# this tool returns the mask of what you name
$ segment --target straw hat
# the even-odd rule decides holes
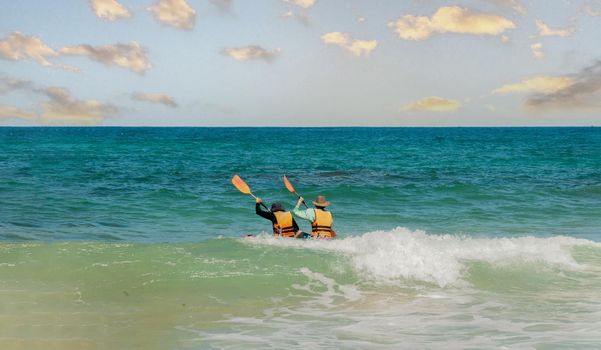
[[[314,202],[313,200],[313,204],[316,206],[322,207],[326,207],[330,205],[330,202],[326,200],[325,196],[320,195],[319,194]]]

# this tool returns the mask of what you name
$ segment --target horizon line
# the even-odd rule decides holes
[[[601,125],[591,124],[593,125],[443,125],[439,126],[427,125],[408,125],[404,126],[384,125],[380,126],[370,125],[338,125],[316,126],[306,126],[298,125],[284,126],[262,125],[251,126],[245,125],[155,125],[65,125],[0,125],[0,128],[91,128],[180,128],[592,128],[601,127]]]

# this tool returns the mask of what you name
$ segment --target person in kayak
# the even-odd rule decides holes
[[[319,195],[313,203],[315,207],[302,210],[298,207],[304,202],[304,198],[300,197],[295,207],[291,212],[298,218],[310,221],[312,226],[311,236],[317,238],[333,238],[337,235],[332,229],[333,218],[331,212],[324,210],[331,204],[326,200],[325,196]]]
[[[279,237],[287,237],[302,238],[305,234],[300,230],[298,225],[290,212],[284,210],[284,208],[282,204],[278,202],[274,202],[271,206],[271,211],[265,211],[261,208],[262,198],[256,198],[256,214],[271,221],[273,230],[274,236]]]

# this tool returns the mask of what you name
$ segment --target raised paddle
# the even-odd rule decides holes
[[[251,191],[250,187],[237,175],[234,175],[231,181],[234,186],[241,192],[245,194],[249,194],[250,195],[256,200],[257,198]],[[260,205],[262,205],[265,209],[269,210],[261,201]]]
[[[290,182],[284,174],[283,179],[285,186],[289,192],[293,193],[299,198],[301,197],[296,191]],[[303,201],[303,205],[304,204],[306,208],[308,208],[307,204]]]

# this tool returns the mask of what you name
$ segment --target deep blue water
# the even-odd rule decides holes
[[[308,199],[323,193],[332,203],[336,229],[343,237],[375,230],[388,230],[400,226],[436,234],[447,233],[474,236],[568,235],[601,241],[601,128],[0,128],[0,239],[7,241],[38,240],[84,240],[153,242],[200,241],[220,235],[232,236],[269,230],[269,223],[254,214],[254,201],[236,190],[230,183],[231,176],[238,173],[266,203],[280,199],[289,208],[296,198],[284,188],[280,177],[286,173],[300,193]],[[308,231],[308,222],[300,225]]]

